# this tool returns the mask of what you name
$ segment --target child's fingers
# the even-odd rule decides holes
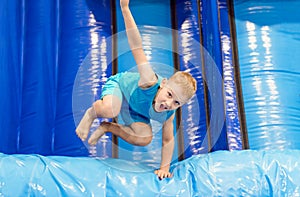
[[[154,172],[159,178],[161,180],[165,178],[171,178],[172,176],[173,175],[169,172],[164,171],[160,170],[155,170]]]

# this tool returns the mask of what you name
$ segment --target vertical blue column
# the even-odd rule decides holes
[[[59,51],[59,58],[57,74],[57,95],[56,118],[55,124],[54,147],[54,153],[57,155],[87,155],[86,148],[76,135],[75,130],[76,126],[73,118],[72,101],[72,92],[74,85],[74,81],[79,68],[84,58],[88,55],[91,39],[89,29],[89,14],[90,14],[85,1],[79,0],[64,0],[59,2],[59,26],[60,30]],[[87,94],[87,92],[83,92],[83,94]]]
[[[21,67],[22,51],[20,47],[22,42],[22,15],[24,11],[22,8],[22,2],[7,0],[2,0],[0,3],[0,90],[0,107],[1,111],[0,116],[0,152],[7,153],[17,153],[18,132],[20,128],[21,82]]]
[[[199,29],[200,25],[197,1],[191,0],[187,0],[185,1],[177,1],[176,4],[177,21],[178,31],[178,51],[180,70],[189,71],[197,81],[197,90],[196,94],[192,99],[192,100],[182,107],[182,118],[181,122],[184,141],[185,158],[201,153],[205,153],[209,152],[206,119],[206,109],[204,97],[204,84],[202,74],[202,64],[201,51],[202,46],[200,42],[200,31]]]
[[[96,1],[92,0],[86,1],[90,13],[88,22],[89,36],[90,43],[89,44],[89,53],[84,59],[77,73],[76,79],[73,90],[73,111],[76,125],[78,123],[86,109],[91,106],[94,101],[100,99],[103,87],[108,78],[112,75],[114,58],[113,55],[113,43],[114,39],[113,30],[113,19],[114,5],[111,0]],[[86,141],[85,144],[89,151],[89,155],[103,158],[112,157],[112,137],[111,133],[107,133],[100,138],[96,146],[90,146]],[[109,119],[97,118],[91,126],[91,135],[98,127],[102,121],[112,121]],[[76,86],[77,82],[79,82],[80,86]]]
[[[86,142],[82,143],[75,133],[75,130],[86,109],[91,106],[93,102],[99,98],[101,93],[101,89],[104,83],[111,74],[112,52],[111,37],[111,7],[109,0],[97,1],[90,0],[84,1],[83,0],[69,1],[60,1],[60,33],[58,79],[57,105],[56,118],[55,140],[54,142],[55,154],[62,155],[86,155],[88,150],[92,156],[107,157],[111,157],[111,136],[101,139],[97,145],[91,147]],[[91,128],[92,132],[98,126],[101,120],[96,120]]]
[[[205,50],[203,55],[204,59],[205,67],[205,78],[208,89],[209,97],[210,101],[209,104],[209,118],[210,142],[212,147],[212,151],[219,150],[224,150],[228,149],[226,130],[224,105],[223,90],[223,84],[222,79],[223,75],[221,50],[219,22],[218,3],[216,0],[211,1],[200,1],[201,9],[201,16],[202,38],[202,43]]]
[[[229,17],[228,1],[224,0],[218,0],[219,14],[219,23],[221,43],[221,50],[223,69],[224,93],[225,114],[226,122],[227,135],[228,145],[228,150],[241,150],[243,147],[242,141],[243,136],[241,132],[240,118],[242,114],[239,114],[239,109],[244,105],[238,105],[237,97],[237,93],[236,80],[240,80],[235,78],[235,71],[233,63],[232,42]],[[248,145],[244,145],[245,147]]]
[[[55,62],[56,56],[55,45],[56,35],[54,30],[56,21],[55,16],[55,9],[56,1],[24,1],[24,5],[23,31],[24,31],[22,54],[22,84],[21,116],[19,142],[19,146],[18,153],[37,153],[45,155],[51,154],[52,134],[54,123],[54,109],[55,107],[53,102],[55,99]]]
[[[248,134],[249,144],[251,149],[300,149],[300,85],[300,68],[299,64],[300,58],[300,14],[299,9],[300,5],[300,1],[291,1],[287,2],[282,0],[274,1],[238,1],[234,1],[235,19],[237,34],[237,39],[240,70]]]

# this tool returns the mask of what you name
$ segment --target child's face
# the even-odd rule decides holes
[[[180,107],[188,101],[188,100],[189,99],[184,96],[182,88],[174,82],[172,81],[168,81],[165,79],[164,79],[161,84],[161,87],[155,99],[155,101],[154,108],[156,112],[160,112],[172,110],[175,110]]]

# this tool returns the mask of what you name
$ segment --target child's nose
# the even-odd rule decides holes
[[[173,101],[170,99],[169,100],[168,99],[166,103],[168,108],[171,108],[172,106]]]

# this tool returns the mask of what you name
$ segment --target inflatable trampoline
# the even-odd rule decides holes
[[[133,146],[110,134],[105,134],[94,147],[76,137],[75,129],[86,109],[100,97],[103,85],[110,76],[120,72],[135,72],[136,66],[128,45],[123,21],[118,0],[41,0],[37,1],[23,0],[0,0],[0,7],[0,155],[0,196],[170,196],[300,196],[300,65],[300,11],[300,1],[266,0],[257,1],[251,0],[131,0],[130,6],[142,36],[145,52],[155,71],[168,78],[176,70],[187,71],[196,78],[198,88],[195,96],[185,105],[176,112],[174,134],[176,141],[171,166],[173,177],[161,180],[152,172],[159,167],[162,137],[159,123],[152,121],[153,141],[145,147]],[[92,125],[92,133],[102,121],[116,121],[98,118]]]

